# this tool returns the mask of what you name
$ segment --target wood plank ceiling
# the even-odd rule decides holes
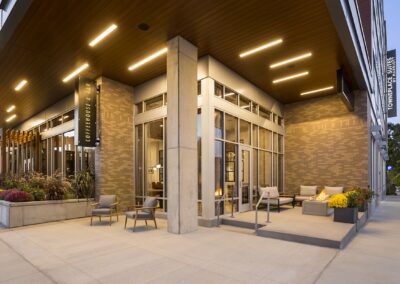
[[[134,86],[165,72],[166,66],[165,58],[157,60],[133,72],[128,72],[127,67],[138,60],[165,46],[168,39],[180,35],[199,47],[199,56],[210,54],[284,104],[308,98],[298,95],[303,91],[336,84],[336,70],[341,66],[348,70],[348,63],[323,0],[282,1],[274,0],[197,0],[136,1],[130,0],[34,0],[9,42],[0,52],[0,109],[4,109],[11,105],[16,105],[17,119],[12,124],[19,123],[73,92],[73,82],[64,84],[61,79],[72,70],[85,62],[90,63],[90,70],[85,74],[92,77],[102,75]],[[309,51],[313,53],[313,57],[288,66],[270,70],[268,64]],[[259,54],[242,59],[238,56],[241,52],[282,37],[283,43]],[[88,47],[88,41],[112,23],[117,23],[118,29],[103,42],[94,48]],[[275,85],[271,83],[273,79],[305,70],[311,72],[307,77]],[[14,88],[20,79],[27,79],[30,83],[20,92],[15,92]],[[137,27],[140,23],[147,23],[151,28],[145,32]],[[0,111],[0,127],[5,125],[5,113]]]

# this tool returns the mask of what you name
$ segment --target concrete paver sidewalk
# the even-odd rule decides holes
[[[400,250],[396,243],[399,238],[400,203],[384,201],[372,220],[344,251],[258,237],[251,234],[214,228],[200,228],[197,232],[185,235],[175,235],[167,233],[165,221],[160,220],[160,230],[140,228],[135,232],[123,229],[123,222],[115,223],[111,226],[97,223],[90,228],[88,219],[74,220],[0,231],[0,283],[208,283],[361,283],[391,283],[400,278],[400,270],[392,269],[400,259]],[[355,272],[361,276],[354,276]]]

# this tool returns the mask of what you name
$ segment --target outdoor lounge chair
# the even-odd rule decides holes
[[[277,187],[261,187],[260,186],[259,191],[260,196],[264,193],[265,193],[261,202],[261,204],[263,204],[267,205],[268,203],[268,191],[270,194],[270,205],[275,206],[276,206],[278,210],[278,214],[280,211],[280,206],[290,204],[294,207],[295,206],[294,195],[290,195],[280,194]]]
[[[126,230],[127,222],[128,218],[133,219],[134,219],[134,224],[133,231],[135,231],[136,225],[137,220],[144,220],[147,227],[147,220],[153,220],[155,225],[156,230],[157,229],[157,225],[155,216],[155,212],[157,205],[157,198],[155,197],[146,197],[145,202],[144,200],[143,206],[139,207],[134,207],[132,211],[125,212],[126,219],[125,222],[125,228]]]
[[[99,200],[99,202],[91,204],[92,208],[91,219],[91,223],[90,223],[92,226],[92,221],[94,216],[100,217],[99,218],[100,222],[101,221],[101,217],[109,217],[110,225],[111,227],[112,221],[112,216],[116,216],[118,222],[118,212],[117,208],[118,204],[116,195],[100,195]]]
[[[309,200],[313,197],[317,195],[317,186],[305,186],[301,185],[300,188],[300,193],[295,195],[295,202],[298,203],[303,204],[301,203],[305,200]]]

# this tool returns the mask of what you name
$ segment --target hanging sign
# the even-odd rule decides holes
[[[387,52],[387,93],[388,113],[388,117],[397,117],[397,91],[396,86],[397,88],[396,79],[396,50],[391,50]]]
[[[91,79],[85,78],[77,78],[76,85],[75,95],[78,105],[78,121],[77,125],[79,130],[75,132],[78,134],[77,141],[78,146],[89,147],[95,147],[96,141],[96,120],[97,116],[96,109],[96,98],[97,90],[96,81]]]

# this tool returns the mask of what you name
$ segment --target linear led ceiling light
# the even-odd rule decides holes
[[[12,115],[6,119],[6,122],[9,122],[16,118],[16,114],[14,114]]]
[[[307,95],[316,93],[321,92],[328,90],[330,90],[334,88],[333,86],[329,86],[327,87],[326,87],[318,89],[313,90],[300,93],[300,95]]]
[[[295,57],[284,60],[270,65],[270,67],[271,69],[294,62],[312,56],[312,53],[310,52]]]
[[[89,65],[90,64],[86,63],[84,64],[77,69],[75,70],[64,78],[63,81],[64,83],[69,81],[71,79],[78,75],[83,71],[89,67]]]
[[[24,80],[20,81],[16,87],[15,86],[15,91],[20,91],[28,82],[27,80]]]
[[[267,49],[278,44],[282,43],[283,41],[282,39],[278,39],[278,40],[273,41],[260,46],[250,50],[244,52],[238,55],[242,58],[252,54],[256,53],[265,49]]]
[[[271,82],[274,84],[279,83],[285,81],[308,75],[309,73],[310,72],[307,71],[303,72],[295,74],[289,76],[276,79]]]
[[[15,105],[13,105],[11,106],[5,110],[7,111],[5,112],[9,113],[15,109]]]
[[[114,24],[113,24],[110,26],[95,38],[91,41],[90,40],[89,46],[93,47],[95,46],[101,41],[105,38],[111,33],[115,30],[116,30],[118,26]]]
[[[127,69],[130,71],[131,71],[138,68],[143,65],[160,56],[164,54],[168,51],[168,47],[167,49],[166,47],[158,51],[144,59],[132,65]]]

